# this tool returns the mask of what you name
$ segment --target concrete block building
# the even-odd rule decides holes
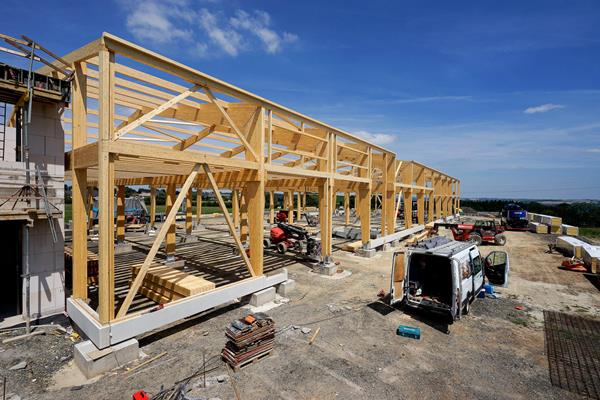
[[[65,87],[60,80],[58,86],[38,84],[34,90],[30,123],[25,128],[27,102],[23,100],[27,89],[24,77],[27,71],[0,63],[0,240],[2,251],[2,271],[3,277],[0,281],[0,328],[24,322],[29,303],[29,314],[33,320],[65,311],[64,237],[64,134],[60,118],[65,106]],[[27,168],[24,142],[27,138],[29,145],[29,185],[27,185]],[[27,289],[27,269],[29,273],[29,289]],[[51,77],[41,77],[48,82]]]

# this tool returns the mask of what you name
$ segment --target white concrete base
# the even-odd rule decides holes
[[[163,261],[162,264],[164,264],[166,266],[173,268],[184,267],[185,265],[185,260],[181,259],[179,260],[171,260],[173,261],[167,260]]]
[[[257,307],[258,306],[264,305],[264,304],[275,300],[276,291],[275,287],[271,287],[252,294],[249,301],[250,305]]]
[[[199,240],[198,236],[196,236],[189,234],[191,235],[187,235],[183,238],[183,242],[185,243],[189,243],[198,242]]]
[[[374,249],[368,249],[358,248],[355,252],[356,255],[367,258],[371,258],[375,256],[376,254],[376,250]]]
[[[337,271],[338,267],[335,263],[331,262],[329,263],[323,263],[319,264],[316,270],[319,274],[330,276],[334,275]]]
[[[139,358],[139,342],[135,339],[130,339],[126,341],[105,349],[101,351],[89,340],[79,343],[74,346],[74,359],[75,363],[84,375],[89,379],[123,365]]]
[[[128,253],[133,251],[132,244],[128,243],[118,243],[115,245],[114,254],[116,255],[121,254]]]
[[[277,286],[277,294],[278,294],[283,297],[289,297],[289,295],[295,288],[295,282],[293,279],[289,279]]]

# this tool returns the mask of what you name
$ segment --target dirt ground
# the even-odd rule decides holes
[[[344,252],[336,252],[334,257],[350,275],[340,279],[332,279],[315,274],[299,262],[288,267],[289,276],[297,282],[289,301],[266,312],[276,321],[277,331],[274,354],[232,375],[232,382],[225,368],[216,361],[217,368],[207,374],[207,388],[202,387],[202,376],[190,381],[190,397],[233,399],[236,386],[242,399],[361,399],[368,397],[380,399],[558,399],[579,397],[550,385],[544,342],[542,310],[547,309],[600,317],[600,292],[584,274],[560,270],[562,255],[545,253],[550,237],[526,232],[507,232],[508,242],[504,248],[510,256],[509,288],[498,288],[499,299],[476,299],[469,315],[449,326],[427,314],[408,314],[376,301],[379,289],[389,290],[391,252],[380,253],[369,261]],[[109,373],[93,382],[82,385],[70,359],[63,359],[65,354],[72,358],[71,342],[67,337],[51,335],[37,337],[26,343],[0,345],[0,372],[8,378],[7,390],[28,399],[130,399],[134,391],[143,389],[152,394],[198,371],[202,363],[202,354],[216,357],[225,343],[224,330],[230,321],[249,312],[240,305],[235,305],[186,322],[181,326],[141,340],[142,351],[151,357],[167,351],[163,357],[131,373],[122,368]],[[422,334],[420,341],[398,336],[395,329],[401,324],[420,327]],[[24,358],[29,364],[25,370],[11,371],[6,369]],[[309,338],[318,327],[320,332],[312,345],[308,345]],[[306,335],[293,326],[311,328],[312,332]],[[481,246],[484,255],[498,246]],[[43,355],[53,347],[60,348],[57,354]],[[518,305],[525,306],[525,311],[515,310]]]

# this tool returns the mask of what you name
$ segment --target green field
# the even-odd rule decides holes
[[[202,213],[204,214],[221,213],[220,207],[215,206],[202,206]],[[72,220],[72,204],[65,204],[65,208],[64,217],[65,221],[69,221]],[[156,212],[160,214],[165,212],[166,205],[157,205],[156,207],[157,211]],[[195,216],[195,206],[193,210]]]
[[[600,227],[581,227],[580,229],[579,227],[579,232],[580,236],[584,236],[586,237],[600,239]]]

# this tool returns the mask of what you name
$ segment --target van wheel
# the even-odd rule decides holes
[[[263,241],[263,246],[265,249],[269,249],[271,247],[271,243],[270,239],[266,238]]]
[[[482,244],[482,237],[477,233],[472,233],[470,234],[470,238],[469,240],[479,246]]]
[[[504,246],[505,245],[507,240],[504,234],[498,234],[496,236],[495,234],[494,240],[496,245]]]
[[[470,302],[467,297],[467,300],[463,309],[462,315],[468,315],[470,311]]]

